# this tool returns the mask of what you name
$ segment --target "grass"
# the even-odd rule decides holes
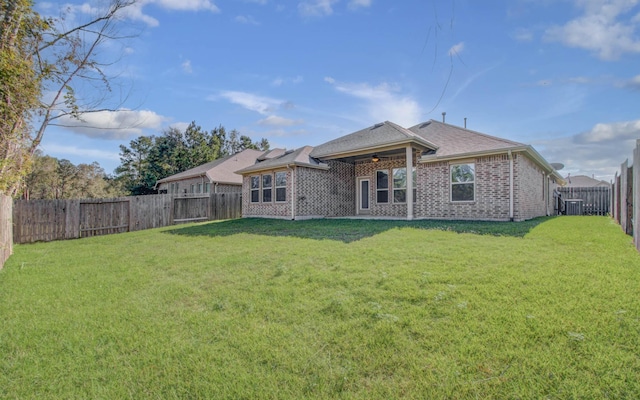
[[[218,399],[261,398],[455,398],[640,398],[640,256],[618,226],[605,217],[557,217],[518,223],[415,222],[342,220],[280,221],[246,219],[175,227],[70,241],[18,246],[0,274],[0,398],[214,398]]]

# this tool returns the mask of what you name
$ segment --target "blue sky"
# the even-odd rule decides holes
[[[82,122],[66,121],[73,128],[49,127],[42,145],[44,153],[76,163],[97,161],[110,174],[119,164],[119,147],[140,135],[157,135],[170,126],[185,127],[191,120],[208,130],[220,125],[257,139],[266,137],[274,147],[294,148],[318,144],[386,120],[408,127],[430,119],[440,120],[446,111],[446,122],[462,126],[466,116],[468,128],[534,146],[549,162],[564,162],[563,176],[584,174],[609,181],[640,138],[640,0],[394,0],[142,0],[127,9],[120,23],[125,31],[136,30],[136,37],[107,45],[102,54],[119,59],[106,71],[116,77],[108,102],[117,111],[92,114]],[[36,2],[36,9],[44,15],[56,15],[64,5],[79,20],[105,2]]]

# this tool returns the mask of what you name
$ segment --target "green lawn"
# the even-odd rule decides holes
[[[0,274],[0,398],[156,399],[177,398],[235,399],[268,398],[381,398],[539,399],[640,398],[640,256],[618,226],[606,217],[557,217],[519,223],[407,222],[346,220],[291,221],[239,220],[173,227],[96,238],[18,246]]]

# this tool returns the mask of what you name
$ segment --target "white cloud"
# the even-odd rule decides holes
[[[281,117],[275,115],[271,115],[257,122],[259,125],[268,126],[286,127],[291,126],[303,124],[305,122],[302,120],[297,120],[289,119]]]
[[[159,25],[159,20],[144,13],[144,8],[149,5],[154,5],[166,10],[185,11],[208,11],[217,13],[221,10],[210,0],[138,0],[129,6],[125,7],[119,11],[120,17],[135,21],[139,21],[151,27],[155,27]],[[65,4],[62,6],[67,12],[67,21],[73,21],[78,13],[89,15],[95,15],[104,13],[105,9],[92,6],[90,3],[86,2],[82,4]],[[46,7],[46,10],[55,14],[51,7]]]
[[[266,115],[272,112],[279,107],[286,103],[281,100],[260,96],[249,93],[237,91],[224,91],[219,96],[223,98],[231,102],[231,103],[239,105],[249,110],[257,112],[261,114]],[[209,97],[210,100],[214,100],[214,97]]]
[[[346,83],[338,82],[334,79],[327,76],[324,80],[334,86],[335,89],[342,93],[364,100],[367,112],[372,121],[379,121],[388,120],[399,124],[403,126],[411,126],[421,121],[422,111],[417,101],[409,96],[400,94],[400,90],[397,86],[386,83],[382,83],[376,86],[373,86],[367,83]]]
[[[529,42],[533,40],[533,34],[530,30],[522,28],[521,28],[512,34],[512,36],[515,40],[523,42]]]
[[[261,24],[253,17],[249,15],[245,16],[241,15],[235,17],[235,21],[244,24],[253,25],[257,26]]]
[[[574,0],[577,7],[582,8],[584,12],[581,16],[568,22],[562,26],[553,26],[547,30],[545,36],[547,40],[560,42],[567,46],[589,50],[602,60],[614,60],[626,53],[640,53],[640,39],[635,32],[639,22],[635,16],[629,17],[630,12],[636,8],[639,0]]]
[[[539,149],[541,154],[550,162],[562,162],[566,168],[560,172],[564,174],[594,176],[598,179],[610,181],[624,160],[631,157],[636,141],[640,136],[640,120],[609,123],[599,123],[589,130],[571,136],[540,141],[534,144]]]
[[[640,75],[637,75],[629,80],[622,83],[620,86],[636,90],[640,90]]]
[[[464,49],[464,42],[461,42],[455,45],[450,48],[448,54],[451,56],[456,55],[460,55]]]
[[[333,10],[332,5],[336,3],[339,0],[306,0],[298,4],[298,9],[299,13],[303,16],[310,17],[318,17],[327,16],[333,14]]]
[[[349,8],[353,9],[370,7],[372,3],[372,0],[351,0],[349,3]]]
[[[192,71],[191,61],[189,60],[185,60],[181,65],[183,71],[188,74],[192,74],[193,70]]]
[[[112,160],[119,161],[119,153],[105,151],[101,150],[82,148],[70,145],[62,145],[53,143],[42,144],[42,149],[44,153],[49,154],[79,156],[97,159]]]
[[[160,129],[163,123],[168,119],[149,110],[132,110],[123,109],[116,111],[101,111],[82,114],[82,120],[78,120],[67,116],[62,117],[56,121],[57,125],[64,127],[76,133],[89,137],[106,139],[119,140],[141,135],[145,129]]]
[[[300,75],[297,76],[288,78],[286,78],[278,77],[272,81],[272,85],[277,87],[281,86],[286,83],[298,84],[303,82],[304,78]]]

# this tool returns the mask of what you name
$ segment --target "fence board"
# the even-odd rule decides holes
[[[5,262],[13,252],[12,215],[12,200],[9,196],[0,195],[0,268],[1,270]]]
[[[13,243],[30,243],[38,241],[48,241],[93,236],[168,226],[178,222],[196,221],[237,218],[241,217],[241,193],[226,193],[195,197],[175,197],[169,194],[125,197],[110,199],[50,200],[16,200],[13,204]]]
[[[582,205],[581,214],[588,215],[608,215],[611,210],[610,204],[611,198],[611,188],[606,186],[601,187],[563,187],[558,189],[565,201],[572,200],[582,200]]]

